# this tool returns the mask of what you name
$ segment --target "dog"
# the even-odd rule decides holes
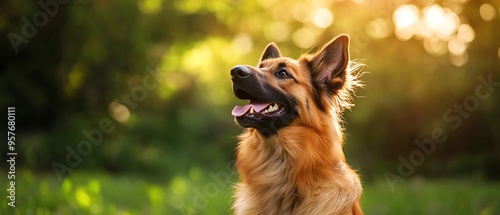
[[[232,88],[236,98],[250,102],[242,106],[235,106],[232,112],[236,123],[246,129],[240,136],[236,151],[236,165],[241,180],[234,187],[233,213],[239,215],[255,215],[259,214],[272,215],[358,215],[363,214],[360,204],[362,189],[359,177],[347,163],[342,149],[344,138],[341,113],[352,106],[352,96],[356,88],[363,86],[359,78],[363,64],[349,60],[349,35],[339,35],[313,54],[304,54],[297,60],[283,56],[275,43],[270,43],[263,52],[257,66],[239,65],[231,69]]]

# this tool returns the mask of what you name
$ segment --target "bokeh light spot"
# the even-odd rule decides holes
[[[203,1],[189,0],[184,0],[182,1],[174,1],[174,3],[173,4],[176,9],[187,14],[192,14],[198,12],[203,6]]]
[[[99,194],[101,191],[101,186],[99,181],[94,179],[93,179],[89,181],[88,186],[88,190],[92,192],[90,193]]]
[[[157,205],[162,203],[164,196],[163,191],[160,187],[156,186],[150,186],[148,189],[148,196],[150,200],[153,205]]]
[[[439,36],[443,39],[447,39],[455,33],[459,27],[460,21],[459,17],[452,11],[446,7],[445,11],[445,15],[442,23],[438,32],[438,36]]]
[[[413,37],[413,33],[411,29],[409,28],[396,28],[395,30],[395,34],[398,39],[402,41],[405,41],[411,39]]]
[[[443,8],[440,6],[435,4],[425,9],[424,8],[425,19],[426,25],[436,33],[439,38],[447,40],[457,29],[459,24],[459,18],[454,12],[447,8]]]
[[[418,8],[416,5],[404,4],[398,7],[393,13],[394,33],[398,39],[404,41],[413,38],[423,41],[424,49],[430,54],[436,56],[440,56],[448,52],[453,55],[460,56],[464,54],[468,47],[468,43],[472,42],[475,38],[475,33],[473,28],[467,24],[462,24],[460,18],[455,11],[449,8],[438,5],[432,0],[421,2],[421,5],[430,5],[422,9]],[[448,5],[454,4],[457,8],[462,7],[459,2],[451,3],[447,1]],[[454,58],[457,65],[458,60]],[[459,11],[460,9],[455,9]]]
[[[62,184],[62,189],[63,193],[67,195],[68,194],[71,192],[72,188],[72,183],[70,179],[65,179]]]
[[[463,24],[458,28],[457,37],[460,39],[464,42],[468,43],[472,42],[475,38],[475,33],[473,29],[470,25],[466,24]]]
[[[117,102],[111,102],[109,106],[109,110],[111,114],[112,117],[116,120],[123,123],[124,122],[126,122],[130,117],[130,113],[129,109],[125,106]]]
[[[91,199],[90,197],[84,189],[80,187],[80,188],[77,189],[75,193],[75,197],[79,206],[86,208],[89,208],[91,204]]]
[[[454,38],[448,42],[448,49],[451,54],[456,55],[461,55],[465,52],[467,48],[467,44],[463,42],[463,41],[457,38]]]
[[[327,8],[318,8],[314,13],[313,20],[313,24],[321,28],[326,28],[330,26],[333,23],[334,19],[333,13]]]
[[[182,196],[186,194],[188,190],[188,185],[184,177],[177,176],[173,178],[170,184],[170,189],[173,195],[177,197]]]
[[[450,55],[450,62],[454,65],[459,67],[465,65],[469,59],[468,54],[467,52],[462,53],[464,54],[458,55]]]
[[[444,19],[445,14],[444,9],[438,5],[435,4],[425,9],[424,10],[425,16],[425,20],[428,27],[434,30],[438,30],[441,26],[444,21],[445,17]]]
[[[246,54],[251,51],[251,50],[253,47],[253,41],[251,37],[246,33],[239,33],[233,38],[232,45],[233,49],[237,52],[241,54]]]
[[[393,16],[393,20],[395,24],[398,28],[404,28],[409,27],[413,25],[418,21],[419,17],[418,12],[419,14],[419,11],[417,7],[413,5],[400,5],[394,12]]]
[[[443,41],[436,38],[428,38],[430,39],[425,39],[423,45],[424,45],[424,49],[430,54],[436,56],[440,56],[446,54],[446,53],[448,49],[446,42]]]
[[[495,9],[492,5],[488,4],[484,4],[482,5],[481,5],[479,10],[481,18],[485,21],[490,22],[488,21],[492,21],[496,16],[496,12]]]

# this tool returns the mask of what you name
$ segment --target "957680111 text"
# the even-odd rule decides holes
[[[16,149],[16,133],[15,135],[16,127],[16,122],[15,124],[16,116],[16,112],[15,107],[8,107],[7,112],[7,120],[8,118],[7,127],[7,148],[8,146],[7,155],[7,162],[9,166],[8,173],[7,177],[9,180],[7,191],[8,205],[15,208],[16,192],[16,186],[15,182],[16,176],[16,158],[17,154]]]

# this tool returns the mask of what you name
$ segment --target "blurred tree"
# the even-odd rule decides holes
[[[98,128],[102,118],[112,119],[116,129],[103,137],[103,141],[78,168],[102,168],[115,172],[131,171],[156,173],[160,170],[169,176],[176,172],[186,172],[191,166],[211,167],[231,160],[238,128],[233,124],[229,112],[237,100],[232,96],[228,71],[235,64],[255,64],[264,46],[271,41],[277,42],[285,55],[295,57],[341,33],[348,33],[351,37],[351,57],[367,63],[366,89],[358,91],[357,107],[346,113],[348,137],[346,148],[349,157],[366,178],[381,176],[384,171],[397,170],[398,156],[406,157],[419,147],[413,142],[431,137],[433,129],[442,128],[448,137],[446,141],[437,145],[435,152],[415,172],[431,176],[469,173],[473,172],[498,179],[500,170],[500,112],[500,94],[494,90],[468,117],[461,118],[462,124],[456,129],[442,117],[455,104],[463,104],[480,83],[478,76],[498,80],[500,36],[498,12],[500,0],[482,2],[462,0],[396,1],[331,0],[311,1],[296,0],[283,2],[272,0],[245,1],[153,0],[127,1],[66,1],[47,0],[38,2],[3,1],[0,5],[0,32],[4,39],[0,40],[0,99],[0,106],[16,105],[20,132],[19,146],[24,151],[20,163],[33,169],[49,170],[53,161],[64,161],[67,153],[66,146],[74,147],[86,137],[81,131]],[[159,83],[154,89],[147,90],[144,81],[150,75]],[[14,47],[10,39],[14,33],[28,40]],[[33,25],[37,32],[27,35],[27,25]],[[133,102],[124,102],[123,96],[131,98]]]

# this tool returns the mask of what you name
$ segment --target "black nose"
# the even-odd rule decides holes
[[[231,69],[231,74],[232,80],[235,80],[242,79],[246,78],[250,76],[250,72],[246,67],[242,66],[235,66],[235,67]]]

